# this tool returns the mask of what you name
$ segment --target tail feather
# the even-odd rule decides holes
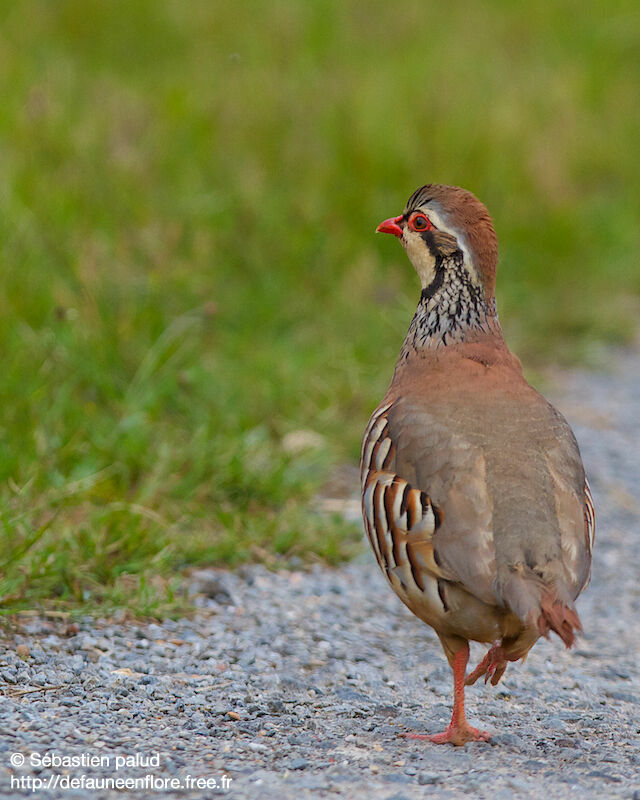
[[[537,626],[540,634],[548,638],[549,633],[552,629],[562,640],[568,649],[575,643],[575,631],[582,631],[581,623],[578,615],[574,608],[570,607],[551,593],[544,593],[540,603],[541,610],[537,620]]]
[[[550,631],[556,632],[568,648],[575,644],[576,632],[582,632],[581,622],[573,604],[570,592],[564,581],[558,579],[546,581],[532,571],[521,568],[509,570],[499,584],[499,592],[504,603],[527,625],[535,628],[548,639]]]

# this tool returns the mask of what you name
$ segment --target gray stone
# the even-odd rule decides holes
[[[418,775],[417,780],[420,785],[432,785],[438,783],[442,780],[441,776],[435,773],[427,772],[420,772]]]

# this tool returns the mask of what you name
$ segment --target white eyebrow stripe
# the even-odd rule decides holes
[[[435,209],[430,208],[426,210],[425,209],[425,213],[434,225],[441,230],[455,235],[455,233],[449,229],[439,214]]]

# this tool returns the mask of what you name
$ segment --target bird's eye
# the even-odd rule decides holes
[[[419,213],[415,213],[410,219],[409,223],[411,228],[415,231],[421,232],[434,228],[431,222],[425,214]]]

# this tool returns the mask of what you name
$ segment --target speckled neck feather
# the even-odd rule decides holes
[[[463,265],[463,257],[460,251],[449,258],[439,260],[436,264],[436,274],[432,283],[422,291],[421,297],[403,344],[399,360],[399,364],[408,359],[410,354],[419,352],[424,349],[434,349],[476,338],[479,332],[502,336],[496,310],[495,299],[485,300],[479,287],[474,285]]]

